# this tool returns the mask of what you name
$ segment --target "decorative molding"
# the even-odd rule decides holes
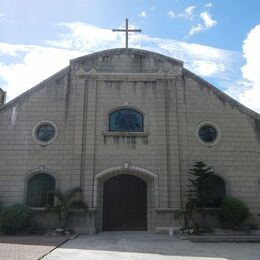
[[[156,208],[156,212],[159,213],[169,212],[173,212],[179,209],[180,208]]]
[[[125,162],[124,165],[124,169],[129,169],[129,162]]]
[[[133,175],[137,176],[141,178],[146,177],[152,181],[153,181],[153,192],[155,199],[155,207],[158,207],[159,203],[159,190],[158,175],[151,171],[147,169],[141,167],[130,165],[130,162],[126,162],[122,165],[120,165],[109,168],[102,171],[95,175],[94,186],[94,196],[93,200],[94,208],[97,208],[98,194],[98,185],[100,181],[105,179],[110,176],[112,176],[124,174],[129,174],[134,173]]]
[[[44,165],[39,165],[39,166],[31,171],[30,172],[26,177],[25,180],[26,184],[30,178],[37,174],[42,173],[47,174],[54,178],[56,182],[57,185],[57,177],[56,173],[52,170],[48,168]]]
[[[74,73],[79,77],[83,77],[87,75],[87,72],[81,68],[79,70]]]
[[[94,75],[98,73],[95,68],[93,68],[85,73],[87,74],[85,75]]]
[[[164,62],[166,62],[172,64],[170,65],[183,67],[183,62],[179,60],[161,54],[146,50],[141,49],[129,48],[128,49],[124,48],[117,48],[113,49],[110,49],[90,54],[80,57],[71,60],[70,63],[73,64],[87,60],[99,59],[105,56],[109,56],[111,57],[117,55],[141,55],[147,57],[145,58],[150,58]]]
[[[149,136],[150,132],[149,131],[141,132],[116,132],[102,131],[102,134],[105,136],[109,136],[126,137],[145,137]]]
[[[161,72],[137,73],[125,73],[105,72],[99,72],[94,69],[94,68],[87,72],[81,68],[76,73],[76,75],[80,78],[93,78],[91,77],[97,78],[101,80],[123,81],[155,81],[159,79],[172,79],[180,75],[181,75],[181,70],[172,70],[167,72],[159,71]]]

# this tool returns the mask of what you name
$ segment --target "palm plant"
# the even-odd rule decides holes
[[[58,190],[52,193],[57,198],[58,202],[56,205],[47,209],[48,212],[52,212],[57,214],[61,223],[60,228],[64,228],[63,229],[68,227],[68,222],[70,214],[70,210],[73,208],[79,208],[83,209],[87,212],[88,207],[87,203],[84,201],[80,199],[76,199],[77,195],[81,195],[79,194],[82,193],[82,189],[78,187],[77,187],[65,192]]]

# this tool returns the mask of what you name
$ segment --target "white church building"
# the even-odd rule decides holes
[[[106,50],[71,60],[70,65],[8,103],[0,106],[0,200],[3,206],[21,202],[38,210],[54,203],[54,198],[49,193],[56,189],[64,191],[77,187],[82,187],[84,199],[89,205],[89,213],[80,215],[75,222],[80,229],[91,232],[105,230],[153,230],[157,228],[177,225],[174,215],[175,210],[185,206],[188,173],[196,161],[202,161],[213,168],[219,190],[219,200],[224,196],[238,197],[248,205],[252,214],[251,221],[260,226],[260,131],[260,115],[242,105],[192,72],[184,68],[183,62],[160,54],[138,49],[124,48]],[[218,207],[218,201],[213,201],[211,207]]]

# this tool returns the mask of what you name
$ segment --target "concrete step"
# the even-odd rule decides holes
[[[189,236],[180,236],[180,238],[184,240],[188,240],[192,242],[260,242],[260,236],[241,235],[239,236],[195,236],[191,235]]]

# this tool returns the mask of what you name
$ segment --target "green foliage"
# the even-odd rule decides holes
[[[236,198],[228,197],[224,199],[221,205],[222,211],[222,218],[223,222],[228,224],[231,226],[242,224],[249,216],[250,214],[249,209],[245,203],[238,199]]]
[[[213,189],[216,176],[215,176],[212,168],[205,166],[207,165],[203,162],[200,161],[195,163],[193,168],[188,173],[192,176],[187,180],[189,181],[187,193],[185,195],[188,200],[186,206],[186,215],[185,219],[186,225],[190,226],[191,222],[194,228],[199,226],[193,221],[193,211],[199,211],[202,215],[203,223],[203,227],[205,228],[206,208],[212,201],[216,201],[217,198],[215,189]]]
[[[87,211],[88,207],[87,203],[84,201],[76,197],[79,196],[82,192],[82,191],[79,187],[72,189],[64,193],[59,190],[58,190],[53,193],[56,198],[57,198],[58,202],[58,204],[54,206],[47,209],[48,212],[52,212],[57,214],[58,215],[61,222],[61,228],[66,228],[68,225],[69,213],[70,209],[77,208],[81,208]]]
[[[4,210],[1,217],[1,228],[3,233],[6,234],[14,234],[19,232],[24,231],[28,228],[29,228],[32,218],[32,210],[26,206],[18,204],[14,204],[14,205]]]
[[[213,179],[213,172],[212,168],[205,166],[207,165],[203,162],[196,162],[193,168],[189,170],[189,174],[193,176],[187,180],[191,183],[187,185],[188,189],[188,190],[185,196],[187,197],[189,202],[193,204],[196,208],[200,207],[202,208],[206,206],[212,199],[213,195],[211,187],[212,187]]]

